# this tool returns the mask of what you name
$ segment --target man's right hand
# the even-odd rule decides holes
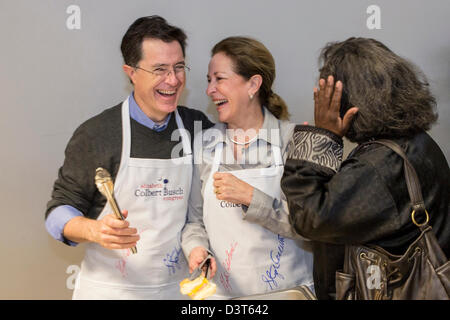
[[[77,217],[70,220],[66,225],[63,232],[65,237],[70,240],[76,242],[84,242],[88,241],[100,244],[102,247],[110,249],[127,249],[135,246],[140,237],[136,228],[129,228],[129,221],[117,219],[114,214],[108,214],[99,220],[95,220],[84,217]],[[128,214],[128,210],[123,210],[122,215],[126,218]]]
[[[135,246],[140,237],[137,233],[137,228],[129,228],[129,222],[125,220],[120,220],[116,218],[114,214],[108,214],[101,219],[96,221],[98,222],[93,231],[93,241],[108,249],[125,249],[130,248]],[[128,214],[128,210],[123,210],[122,215],[126,218]]]

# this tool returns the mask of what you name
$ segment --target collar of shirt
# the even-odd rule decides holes
[[[264,120],[262,126],[258,132],[258,136],[256,140],[251,143],[252,144],[259,140],[263,140],[272,145],[276,146],[281,147],[280,134],[280,130],[279,121],[264,105],[262,109],[263,109]],[[230,141],[226,137],[226,133],[227,127],[225,123],[218,123],[214,126],[203,133],[210,133],[210,135],[203,137],[204,141],[204,148],[213,148],[219,143],[225,142],[226,143]],[[212,129],[216,129],[218,131],[210,130]]]
[[[157,132],[160,132],[166,129],[171,116],[171,114],[168,114],[168,115],[162,124],[158,124],[156,123],[147,116],[138,105],[134,98],[134,90],[131,95],[129,97],[129,101],[130,117],[134,120],[143,125]]]

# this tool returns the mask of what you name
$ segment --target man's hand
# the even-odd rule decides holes
[[[343,85],[341,81],[337,81],[334,87],[334,80],[333,76],[329,76],[326,82],[324,78],[319,80],[319,88],[321,89],[314,88],[314,102],[315,108],[314,112],[315,122],[315,126],[326,129],[336,134],[341,137],[345,135],[349,128],[354,115],[358,112],[358,107],[351,107],[345,114],[343,120],[340,116],[340,104],[342,93]]]
[[[213,176],[214,182],[213,181],[214,192],[218,200],[223,200],[238,204],[243,204],[249,206],[251,202],[253,196],[253,192],[254,188],[252,186],[229,173],[220,172],[216,172]]]
[[[116,218],[114,214],[108,214],[101,219],[97,221],[97,225],[93,228],[93,240],[102,246],[108,249],[125,249],[130,248],[135,246],[140,237],[137,233],[137,228],[129,228],[129,222],[125,220],[120,220]],[[122,215],[126,218],[128,214],[128,210],[123,210]]]
[[[189,273],[192,273],[204,260],[208,255],[208,253],[206,249],[200,246],[193,248],[189,255]],[[208,273],[208,278],[210,278],[214,277],[215,273],[216,273],[217,269],[215,258],[211,258],[210,261],[210,269]]]
[[[124,249],[133,247],[140,238],[136,228],[129,228],[129,222],[125,220],[120,220],[116,218],[114,214],[109,214],[98,220],[91,219],[84,217],[76,217],[71,219],[65,226],[63,232],[64,236],[69,240],[80,243],[88,241],[91,242],[95,242],[108,249]],[[121,214],[126,218],[128,214],[128,210],[123,210]]]

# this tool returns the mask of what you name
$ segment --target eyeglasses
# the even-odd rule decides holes
[[[160,77],[164,77],[164,78],[168,77],[172,71],[174,75],[178,77],[185,76],[186,72],[186,71],[190,71],[190,68],[185,65],[180,64],[171,67],[161,66],[156,67],[151,70],[149,70],[136,66],[133,68],[142,70],[157,76]]]

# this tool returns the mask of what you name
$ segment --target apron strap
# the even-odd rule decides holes
[[[123,102],[122,107],[122,159],[129,159],[131,152],[131,131],[129,105],[129,97]],[[175,119],[182,139],[183,149],[183,155],[192,155],[192,150],[188,132],[185,128],[182,120],[177,110],[175,110]]]
[[[274,162],[276,166],[283,166],[283,161],[281,152],[281,148],[279,146],[271,145],[272,149],[272,153],[274,158]]]
[[[175,117],[178,128],[179,131],[182,139],[183,149],[183,155],[191,155],[192,153],[191,145],[188,132],[185,128],[182,120],[180,116],[179,115],[178,110],[175,110]]]
[[[116,179],[119,179],[115,184],[115,186],[119,184],[118,182],[123,175],[121,175],[121,171],[125,170],[128,165],[130,157],[131,151],[131,121],[129,109],[129,103],[130,95],[122,104],[122,108],[121,112],[122,116],[122,151],[120,164]],[[184,156],[192,155],[192,150],[190,141],[189,134],[185,128],[182,120],[179,115],[178,110],[175,110],[175,118],[182,140],[183,148],[183,152]]]
[[[218,171],[221,160],[223,149],[223,142],[219,142],[215,147],[215,153],[214,158],[211,169],[211,175]]]
[[[116,176],[116,180],[114,184],[114,191],[117,192],[118,186],[122,184],[122,180],[124,179],[123,171],[127,168],[129,161],[131,150],[131,129],[129,107],[129,101],[130,95],[122,104],[121,116],[122,116],[121,122],[122,124],[122,151],[119,169]]]

